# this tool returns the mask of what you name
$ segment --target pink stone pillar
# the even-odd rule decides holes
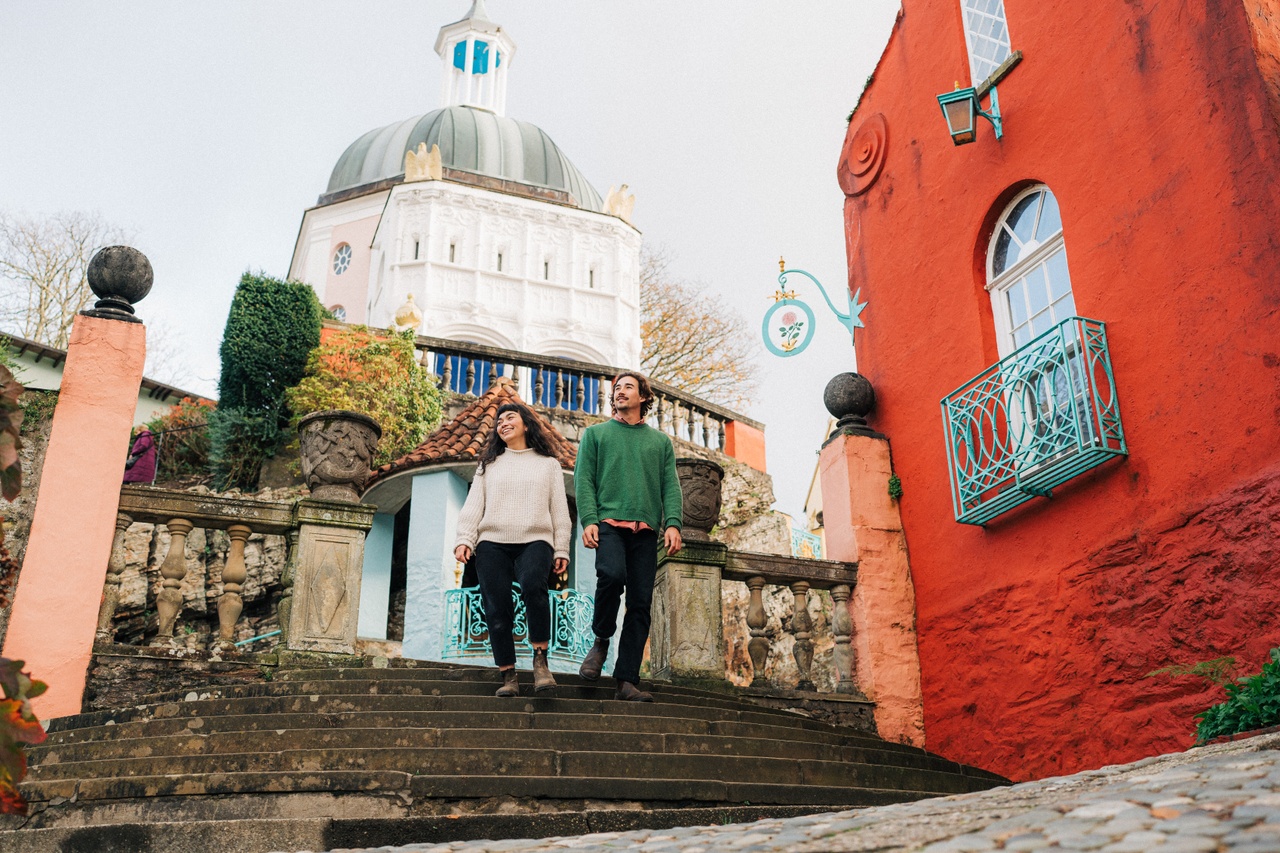
[[[48,692],[32,701],[36,713],[42,720],[80,712],[114,535],[123,472],[145,359],[145,328],[138,320],[112,319],[140,296],[120,302],[119,293],[137,293],[118,285],[114,302],[102,309],[113,298],[109,288],[92,315],[75,318],[23,566],[16,589],[2,655],[24,661],[32,676],[49,684]],[[138,269],[120,266],[121,252],[101,264],[99,258],[123,247],[112,247],[96,255],[90,267],[90,283],[100,297],[114,274],[141,275]],[[146,290],[150,289],[151,268],[136,250],[125,250],[125,262],[146,264]]]
[[[868,430],[859,416],[859,424],[830,440],[821,451],[819,464],[827,558],[858,563],[857,580],[848,604],[853,625],[855,682],[874,703],[878,733],[885,739],[923,747],[925,740],[920,666],[917,646],[915,599],[904,532],[897,503],[888,495],[888,481],[893,472],[888,439]],[[840,406],[832,404],[832,382],[827,391],[828,409],[839,416]],[[874,402],[867,383],[865,411],[869,411]]]

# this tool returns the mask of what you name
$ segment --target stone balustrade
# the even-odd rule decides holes
[[[441,387],[460,394],[479,395],[500,375],[516,381],[520,398],[537,405],[595,414],[607,414],[612,378],[624,369],[567,358],[532,354],[478,344],[418,335],[416,342],[421,364],[440,380]],[[745,429],[759,435],[762,446],[764,425],[724,407],[679,390],[662,382],[653,381],[652,386],[656,399],[648,423],[669,435],[708,449],[718,450],[730,456],[737,456],[731,433]]]
[[[185,492],[131,484],[122,488],[115,535],[98,619],[97,642],[111,643],[121,575],[125,566],[124,535],[134,523],[165,524],[170,534],[169,548],[160,566],[161,586],[155,597],[159,631],[150,643],[155,647],[172,647],[174,628],[183,605],[181,588],[187,573],[185,550],[187,537],[194,528],[226,530],[230,541],[217,608],[219,630],[214,652],[234,652],[235,628],[243,610],[241,590],[246,578],[245,544],[252,533],[286,535],[290,549],[282,582],[286,592],[278,607],[283,642],[288,649],[353,653],[364,537],[372,522],[374,508],[347,502],[309,498],[288,502]]]

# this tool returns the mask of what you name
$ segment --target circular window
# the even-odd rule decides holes
[[[333,259],[333,270],[336,275],[341,275],[349,268],[352,257],[352,250],[349,244],[343,243],[336,249]]]
[[[336,304],[330,307],[329,311],[338,322],[346,322],[346,313],[345,309],[342,305]]]

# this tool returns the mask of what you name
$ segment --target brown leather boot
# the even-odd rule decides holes
[[[533,653],[532,665],[534,680],[534,692],[540,692],[556,686],[555,680],[549,668],[546,649],[534,648]]]
[[[502,671],[503,683],[501,687],[495,692],[495,696],[504,698],[515,697],[519,695],[519,689],[517,673],[516,669],[511,669]]]
[[[599,679],[608,652],[609,640],[597,637],[592,647],[582,662],[579,673],[580,677],[588,681],[595,681]]]
[[[637,686],[629,682],[621,681],[617,683],[614,700],[634,702],[652,702],[653,698],[652,694],[639,690]]]

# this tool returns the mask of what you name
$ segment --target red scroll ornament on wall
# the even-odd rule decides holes
[[[868,190],[877,180],[882,170],[887,150],[887,123],[883,114],[877,113],[868,117],[848,135],[838,166],[838,180],[846,196],[856,196]]]

